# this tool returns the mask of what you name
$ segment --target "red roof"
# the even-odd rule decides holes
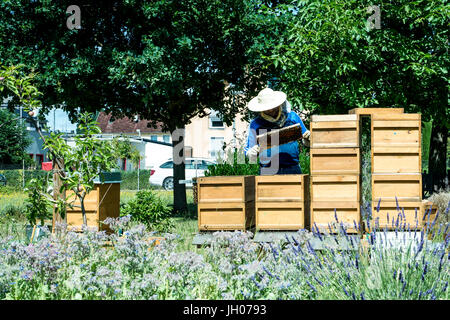
[[[135,121],[127,117],[120,118],[110,122],[112,114],[107,114],[103,112],[100,112],[97,120],[102,133],[119,133],[136,134],[136,130],[140,128],[141,134],[148,133],[162,133],[162,123],[157,123],[157,128],[148,127],[149,120],[143,120]]]

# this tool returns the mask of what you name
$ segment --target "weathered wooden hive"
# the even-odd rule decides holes
[[[309,176],[304,174],[282,175],[255,176],[255,186],[256,230],[298,230],[306,227],[305,220],[309,212]]]
[[[310,181],[311,199],[310,228],[324,232],[338,233],[341,223],[349,234],[359,232],[361,221],[360,205],[361,197],[361,182],[360,169],[361,165],[360,154],[360,118],[358,114],[338,115],[312,116],[311,123],[311,132],[310,167],[311,177]]]
[[[120,172],[104,173],[102,178],[98,177],[95,181],[94,189],[86,195],[84,203],[86,212],[87,224],[88,228],[93,228],[99,231],[105,231],[110,232],[109,227],[101,223],[108,217],[114,218],[118,218],[120,214],[120,189],[121,177]],[[66,220],[69,230],[74,228],[78,231],[81,231],[83,223],[82,213],[79,200],[77,198],[72,209],[68,208]],[[68,192],[69,199],[74,199],[76,195],[72,192]]]
[[[198,215],[198,227],[200,231],[217,230],[247,230],[255,225],[255,176],[213,176],[211,177],[200,177],[197,179]]]

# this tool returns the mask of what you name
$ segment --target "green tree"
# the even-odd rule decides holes
[[[0,164],[22,164],[22,160],[30,161],[30,158],[26,152],[26,148],[31,144],[31,140],[26,129],[25,124],[20,121],[20,117],[19,116],[4,109],[0,109]]]
[[[296,0],[278,10],[278,14],[286,15],[289,26],[270,56],[266,60],[277,69],[276,74],[279,78],[279,88],[288,92],[295,105],[314,113],[329,114],[347,113],[349,109],[359,107],[404,107],[407,113],[421,112],[423,121],[433,120],[429,158],[429,167],[434,176],[435,189],[446,185],[446,153],[449,128],[448,87],[448,68],[449,64],[448,42],[450,5],[446,1],[434,0],[363,1],[359,0],[322,0],[300,1]],[[377,5],[380,10],[380,29],[370,27],[367,22],[375,12],[367,9],[372,5]]]
[[[7,65],[26,64],[31,71],[36,71],[37,88],[44,93],[42,98],[44,109],[60,104],[74,116],[81,110],[93,112],[102,109],[118,117],[138,115],[155,123],[160,120],[164,125],[163,129],[170,132],[184,128],[193,116],[206,116],[205,107],[219,111],[229,124],[236,113],[242,110],[248,100],[242,95],[234,95],[237,91],[251,97],[265,85],[268,71],[262,63],[261,54],[269,47],[265,44],[279,32],[275,16],[268,16],[258,12],[262,2],[255,0],[159,0],[119,0],[90,2],[81,0],[76,3],[81,8],[81,29],[69,30],[66,26],[66,8],[73,2],[63,0],[58,2],[42,1],[11,0],[0,2],[0,63]],[[174,208],[179,211],[186,208],[185,186],[177,182],[184,177],[184,163],[174,166]],[[174,158],[184,154],[174,147]],[[183,140],[174,138],[174,145]],[[227,87],[227,83],[232,83],[233,87]]]
[[[114,156],[117,160],[127,158],[125,159],[130,159],[135,168],[139,167],[139,163],[143,158],[140,153],[138,149],[134,146],[128,138],[122,138],[122,139],[115,137],[111,142],[111,148],[114,154]]]

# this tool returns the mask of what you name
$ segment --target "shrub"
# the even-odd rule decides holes
[[[299,162],[302,172],[302,174],[309,174],[310,172],[310,154],[309,149],[305,147],[301,147],[300,149],[299,158]]]
[[[208,168],[205,172],[205,176],[225,176],[248,175],[259,175],[259,164],[255,164],[249,163],[248,159],[244,154],[243,147],[239,148],[229,148],[227,151],[226,161],[220,158],[218,160],[219,163],[214,165],[208,166]]]
[[[123,190],[137,190],[137,170],[133,170],[135,171],[122,171],[121,173],[122,177],[121,188]],[[148,189],[151,187],[149,182],[150,174],[151,170],[140,170],[139,175],[139,188],[142,189]]]
[[[142,223],[152,230],[160,232],[168,232],[173,228],[174,224],[171,218],[171,209],[166,205],[162,199],[158,197],[156,193],[150,190],[142,190],[136,193],[135,198],[126,203],[121,205],[121,216],[125,216],[129,215],[134,220]]]
[[[38,178],[46,178],[50,175],[52,175],[52,172],[41,170],[25,170],[25,172],[22,170],[0,170],[0,173],[6,177],[7,181],[6,186],[10,188],[18,191],[23,189],[23,176],[25,173],[25,184],[27,184],[30,180]]]
[[[29,194],[25,202],[25,214],[27,219],[32,225],[36,225],[36,220],[40,220],[42,226],[44,224],[44,219],[51,219],[51,213],[50,209],[52,204],[50,199],[46,197],[47,184],[45,180],[37,179],[32,179],[28,184],[25,190]]]
[[[23,215],[24,211],[23,207],[19,206],[12,205],[8,205],[2,209],[0,213],[1,213],[2,216],[8,219],[13,218],[19,219],[19,220],[23,218],[24,214]]]
[[[449,223],[450,221],[450,213],[448,212],[450,207],[450,191],[446,191],[448,192],[442,192],[433,194],[428,200],[432,202],[433,202],[433,204],[437,206],[437,210],[439,211],[439,215],[436,222],[436,225],[440,225],[442,223]]]

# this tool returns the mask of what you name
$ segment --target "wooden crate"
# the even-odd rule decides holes
[[[349,202],[343,201],[324,202],[314,201],[311,204],[310,212],[311,212],[309,229],[316,230],[316,226],[321,233],[339,233],[341,222],[347,233],[358,233],[360,228],[361,223],[360,202],[356,201]],[[337,221],[335,220],[337,215]]]
[[[421,158],[421,149],[419,146],[411,147],[403,147],[399,146],[385,147],[376,146],[371,149],[372,157],[372,173],[376,174],[387,173],[421,173],[422,169]]]
[[[349,110],[348,114],[357,114],[365,116],[367,116],[375,114],[403,114],[404,112],[404,108],[356,108]]]
[[[313,175],[311,178],[310,191],[311,189],[311,202],[332,202],[336,201],[353,202],[359,202],[361,198],[360,194],[361,190],[360,186],[361,184],[361,177],[358,175]]]
[[[309,175],[301,174],[288,174],[284,175],[255,176],[255,200],[258,202],[282,202],[303,201],[308,198],[309,182]]]
[[[422,201],[422,178],[421,174],[372,174],[372,198],[373,202],[378,202],[379,198],[383,201],[393,201],[397,198],[398,201]]]
[[[218,203],[208,202],[198,203],[198,228],[202,231],[215,230],[213,231],[222,230],[245,230],[254,226],[255,224],[255,204],[253,200],[248,202],[216,202]]]
[[[361,161],[360,158],[360,148],[327,148],[325,149],[310,149],[310,171],[312,175],[328,175],[351,174],[360,174]]]
[[[359,115],[355,114],[353,115],[313,115],[311,119],[310,130],[311,131],[310,144],[311,148],[340,148],[345,147],[356,148],[360,146],[360,119]]]
[[[378,201],[372,203],[372,220],[370,223],[370,228],[366,228],[368,232],[377,229],[381,230],[385,229],[390,230],[408,230],[409,228],[412,230],[421,229],[422,225],[421,221],[423,215],[421,211],[422,205],[422,201],[398,201],[398,207],[396,201],[381,201],[377,211]],[[396,224],[398,219],[398,225]]]
[[[198,203],[220,203],[231,202],[236,203],[254,201],[255,193],[255,180],[254,176],[215,176],[211,177],[199,177],[197,180],[197,185]]]
[[[118,218],[120,213],[120,183],[105,183],[103,184],[95,184],[93,190],[86,195],[84,203],[86,211],[87,225],[90,228],[94,228],[97,230],[111,232],[111,229],[107,226],[101,223],[108,217],[114,218]],[[74,203],[74,209],[67,208],[67,221],[68,229],[74,228],[78,231],[81,231],[83,223],[83,219],[79,201],[77,198]],[[71,192],[68,192],[69,199],[74,199],[75,195]]]
[[[373,114],[371,122],[371,137],[372,149],[379,147],[400,147],[404,148],[409,147],[418,147],[421,154],[421,114]]]
[[[301,175],[285,175],[255,176],[255,202],[256,228],[260,230],[296,230],[305,228],[305,217],[308,212],[309,190],[309,175],[299,174]]]
[[[278,202],[259,202],[255,203],[256,221],[256,229],[261,230],[298,230],[306,227],[305,218],[308,211],[308,202],[302,201],[296,201],[294,202],[286,202],[282,203]]]

